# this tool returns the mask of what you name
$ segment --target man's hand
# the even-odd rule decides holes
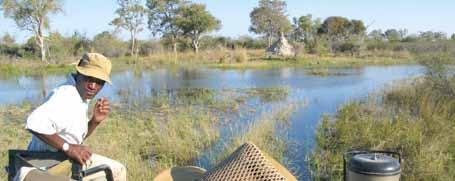
[[[99,124],[100,123],[107,118],[107,117],[110,112],[110,105],[109,100],[105,97],[98,99],[96,103],[95,104],[93,114],[91,121],[95,121],[93,123]]]
[[[88,147],[83,145],[74,144],[70,144],[68,151],[65,152],[66,155],[72,159],[78,162],[82,165],[87,165],[87,161],[89,161],[92,154]]]

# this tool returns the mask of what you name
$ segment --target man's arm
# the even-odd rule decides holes
[[[91,135],[96,128],[100,123],[93,120],[93,118],[89,121],[88,126],[88,131],[86,136],[84,137],[86,138]]]
[[[87,147],[83,145],[73,144],[69,144],[69,148],[68,150],[63,152],[67,155],[67,156],[83,165],[90,159],[92,153],[91,152]],[[38,133],[32,130],[29,130],[32,134],[36,136],[40,139],[45,142],[49,145],[59,150],[63,151],[63,145],[66,141],[57,134],[48,135],[44,134]]]
[[[88,128],[87,135],[84,137],[86,138],[91,135],[98,125],[104,120],[105,120],[110,112],[110,105],[109,100],[105,97],[102,98],[97,100],[97,101],[95,104],[92,117],[88,124]]]

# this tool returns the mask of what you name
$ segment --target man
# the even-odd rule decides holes
[[[113,172],[114,180],[126,180],[126,170],[124,166],[118,162],[96,154],[92,153],[87,146],[82,145],[83,140],[92,134],[96,127],[105,120],[110,111],[109,100],[105,98],[98,99],[95,105],[90,120],[87,116],[89,103],[103,87],[105,82],[111,83],[110,79],[111,65],[110,61],[102,55],[97,53],[85,53],[76,66],[77,73],[69,75],[67,82],[55,88],[42,105],[35,109],[27,118],[26,127],[33,135],[32,139],[28,147],[29,151],[62,151],[70,158],[89,168],[102,164],[107,164]],[[21,168],[21,175],[25,171]]]

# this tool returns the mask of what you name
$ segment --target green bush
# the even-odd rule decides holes
[[[116,57],[125,56],[128,50],[128,45],[127,43],[120,40],[113,34],[109,32],[105,31],[95,36],[93,42],[93,51],[97,52],[109,57]]]

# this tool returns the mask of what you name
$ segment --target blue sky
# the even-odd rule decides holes
[[[430,1],[406,0],[377,0],[373,1],[361,0],[287,0],[287,9],[289,18],[302,16],[308,14],[324,19],[330,16],[342,16],[352,19],[359,19],[365,22],[366,25],[370,25],[368,31],[379,28],[384,30],[390,28],[407,28],[410,33],[416,33],[420,31],[443,31],[450,35],[455,32],[455,1],[451,0],[434,0]],[[56,15],[51,17],[51,24],[52,30],[56,30],[65,35],[71,35],[75,30],[87,34],[90,38],[99,33],[105,30],[113,30],[113,27],[108,25],[110,21],[114,18],[114,12],[117,7],[115,0],[66,0],[63,14]],[[258,0],[194,0],[194,2],[206,4],[209,11],[216,17],[222,21],[222,29],[214,34],[235,37],[243,35],[254,35],[248,32],[248,28],[250,24],[249,14],[258,4]],[[0,16],[0,36],[7,32],[13,35],[21,42],[28,37],[29,33],[18,30],[14,23],[10,20]],[[143,39],[151,37],[150,32],[145,31],[139,36]],[[122,33],[123,39],[128,39],[127,33]]]

